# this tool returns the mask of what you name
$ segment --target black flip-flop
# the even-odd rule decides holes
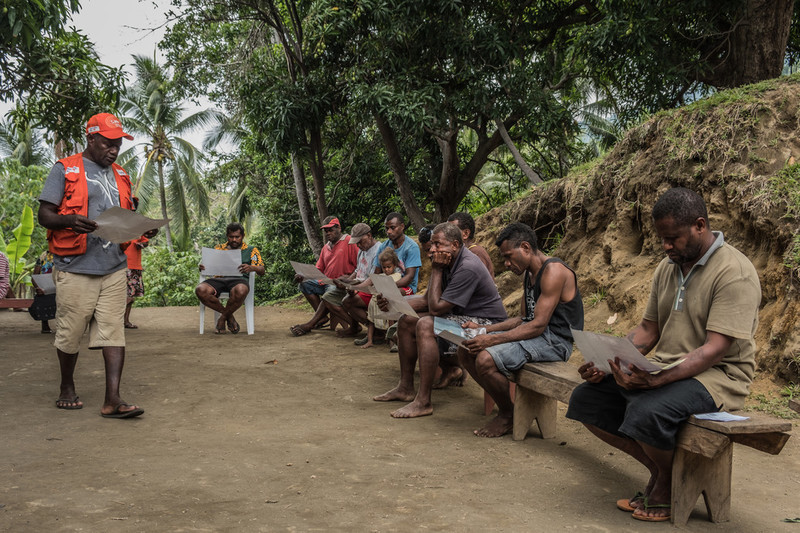
[[[83,405],[59,405],[59,402],[63,402],[69,404],[77,404],[79,400],[79,396],[76,395],[73,399],[64,399],[60,398],[55,401],[57,409],[72,410],[78,410],[83,408]]]
[[[113,418],[120,419],[131,418],[139,416],[144,413],[144,409],[140,408],[133,409],[128,411],[120,411],[120,407],[131,407],[131,405],[126,403],[121,403],[116,406],[113,412],[108,414],[101,413],[101,416],[107,418]]]

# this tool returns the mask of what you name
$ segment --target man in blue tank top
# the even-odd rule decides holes
[[[573,341],[570,328],[583,329],[584,320],[583,307],[575,273],[559,259],[547,256],[539,249],[535,232],[525,224],[515,223],[505,227],[496,240],[506,267],[519,276],[524,274],[522,316],[486,326],[487,334],[478,336],[464,342],[465,349],[458,350],[461,363],[498,405],[498,415],[484,427],[475,431],[476,435],[484,437],[498,437],[510,432],[513,426],[513,403],[509,391],[509,377],[526,363],[545,361],[566,361],[572,353]],[[476,328],[478,324],[466,323],[463,328]]]

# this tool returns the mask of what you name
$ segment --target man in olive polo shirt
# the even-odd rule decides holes
[[[587,381],[574,390],[566,417],[580,421],[596,436],[630,455],[648,469],[651,477],[643,493],[617,501],[617,507],[632,514],[633,518],[646,521],[667,521],[670,517],[672,463],[678,426],[693,414],[742,408],[755,370],[755,335],[761,294],[759,278],[753,265],[743,254],[725,242],[721,232],[711,232],[704,200],[696,193],[682,187],[668,190],[657,202],[651,212],[655,228],[667,255],[656,268],[649,299],[642,321],[627,336],[642,354],[652,353],[654,362],[666,365],[681,360],[678,365],[652,375],[632,365],[622,369],[618,358],[609,362],[613,375],[607,376],[590,362],[580,367],[581,376]]]
[[[242,273],[242,277],[221,277],[207,278],[196,287],[195,292],[199,300],[206,306],[219,313],[219,318],[215,327],[215,333],[224,335],[226,326],[234,335],[240,331],[240,327],[234,316],[234,312],[242,306],[250,290],[248,282],[250,272],[254,272],[259,276],[263,276],[265,272],[265,267],[259,252],[257,248],[248,246],[243,240],[245,232],[244,227],[238,223],[230,223],[226,229],[226,242],[215,246],[216,250],[241,250],[242,262],[237,269]],[[229,297],[225,306],[219,301],[219,293],[228,292]],[[198,268],[201,272],[206,268],[201,263]]]

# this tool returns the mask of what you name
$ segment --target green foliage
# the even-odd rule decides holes
[[[30,284],[30,275],[33,270],[35,263],[26,261],[25,256],[31,246],[31,237],[33,233],[34,225],[33,211],[29,206],[24,205],[17,227],[12,231],[13,239],[7,243],[0,235],[0,252],[4,253],[8,259],[9,265],[9,278],[11,289],[17,297],[21,297],[21,289]]]
[[[46,168],[34,166],[24,166],[17,161],[12,159],[0,160],[0,237],[6,242],[14,238],[12,232],[19,222],[19,215],[25,206],[37,213],[39,204],[38,200],[47,172]],[[35,223],[32,236],[32,245],[35,251],[40,251],[46,248],[46,231],[39,225]]]
[[[200,166],[205,158],[199,150],[180,136],[197,128],[211,124],[219,117],[214,110],[206,110],[184,117],[184,108],[178,103],[169,71],[150,58],[143,56],[134,56],[137,77],[135,83],[127,92],[121,104],[122,120],[128,129],[142,140],[120,156],[120,162],[135,178],[137,183],[135,192],[141,198],[140,210],[144,212],[160,207],[160,216],[172,219],[164,228],[168,249],[174,250],[172,234],[174,230],[179,250],[190,247],[189,236],[193,218],[207,217],[209,208],[208,196],[201,178]]]
[[[198,303],[194,290],[199,281],[198,266],[200,262],[199,254],[194,252],[172,252],[162,246],[151,246],[144,249],[142,255],[143,277],[145,285],[145,296],[136,300],[136,306],[181,306],[194,305]]]
[[[799,414],[788,407],[788,398],[783,398],[779,396],[762,394],[751,394],[748,398],[746,408],[751,410],[763,412],[785,419],[795,419],[800,418]]]
[[[44,125],[57,137],[70,143],[83,137],[82,131],[87,117],[101,109],[113,108],[117,104],[123,77],[122,70],[110,68],[100,62],[92,44],[87,37],[77,32],[63,29],[72,14],[80,9],[78,0],[4,0],[0,20],[0,102],[27,96],[26,114],[31,123]]]

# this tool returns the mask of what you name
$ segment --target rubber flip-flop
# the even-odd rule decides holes
[[[130,323],[126,324],[124,326],[125,329],[138,329],[138,326]]]
[[[133,409],[128,411],[120,411],[120,407],[131,407],[131,405],[126,403],[122,403],[117,405],[112,413],[107,414],[101,413],[101,416],[107,418],[113,418],[120,419],[131,418],[139,416],[144,413],[144,409],[140,408]]]
[[[625,498],[617,500],[616,504],[617,508],[625,512],[633,512],[638,507],[633,507],[629,502],[636,501],[642,502],[645,495],[641,492],[636,492],[633,498]]]
[[[650,504],[648,498],[644,497],[642,506],[634,511],[632,515],[633,518],[641,521],[654,522],[665,522],[671,520],[671,512],[669,512],[665,515],[655,516],[651,516],[635,513],[638,511],[646,512],[652,509],[667,509],[671,511],[671,505],[667,503],[661,504]]]
[[[56,406],[58,409],[71,410],[78,410],[83,408],[83,404],[77,405],[58,405],[62,402],[68,404],[77,404],[80,400],[77,395],[72,399],[64,399],[60,398],[56,400]]]

